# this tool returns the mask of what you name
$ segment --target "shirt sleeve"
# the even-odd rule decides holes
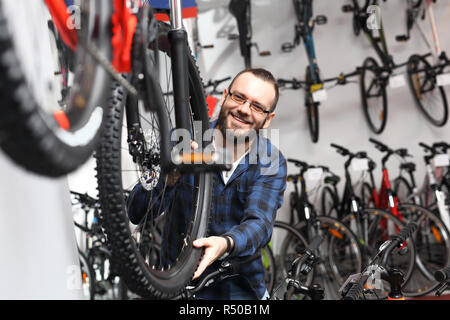
[[[240,224],[233,227],[223,235],[228,235],[234,240],[234,247],[229,256],[246,256],[254,254],[270,240],[277,211],[283,203],[283,197],[286,186],[287,168],[286,161],[280,152],[279,161],[271,162],[269,166],[262,169],[255,183],[248,187],[248,196],[244,213],[244,218]]]

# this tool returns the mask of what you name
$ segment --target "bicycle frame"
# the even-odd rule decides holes
[[[424,55],[419,55],[424,58],[433,55],[433,63],[430,68],[423,70],[417,70],[421,72],[426,71],[427,76],[431,68],[434,74],[442,74],[445,67],[447,67],[450,63],[446,55],[445,51],[442,50],[436,24],[433,7],[434,0],[421,0],[417,6],[415,6],[408,0],[407,17],[407,35],[400,35],[396,37],[397,41],[407,41],[410,37],[410,31],[415,24],[422,38],[431,52]],[[422,12],[421,19],[425,19],[425,15],[428,17],[432,39],[430,42],[419,23],[415,23],[420,13]]]
[[[113,58],[111,63],[104,58],[98,50],[87,45],[87,49],[108,72],[127,89],[134,99],[138,99],[138,93],[130,82],[121,77],[119,73],[132,74],[131,63],[133,38],[139,23],[146,23],[138,20],[136,13],[146,3],[138,0],[129,1],[125,0],[114,0],[114,10],[112,18],[113,37],[112,35]],[[167,51],[169,49],[172,66],[172,79],[175,116],[175,128],[193,131],[188,122],[189,116],[189,92],[187,34],[183,26],[181,0],[170,0],[169,4],[170,12],[170,28],[168,32],[169,41]],[[159,107],[164,105],[159,88],[155,84],[159,82],[156,80],[158,75],[146,74],[147,80],[143,79],[146,92],[142,96],[151,112],[158,112],[163,119],[160,124],[161,142],[161,167],[163,171],[169,171],[176,167],[182,171],[202,170],[209,171],[216,171],[222,168],[226,170],[227,166],[204,164],[211,159],[212,153],[189,153],[180,155],[180,164],[174,164],[171,155],[171,149],[173,145],[170,140],[169,130],[165,116]],[[63,40],[72,50],[76,50],[79,45],[76,29],[69,28],[67,22],[71,17],[67,6],[64,0],[44,0],[51,14],[53,20]],[[137,113],[127,107],[127,114],[131,120],[127,122],[131,129],[133,123],[139,123],[135,116],[132,116]],[[158,106],[153,106],[148,100],[151,95]],[[205,121],[202,128],[202,132],[208,130],[207,121]],[[212,141],[201,141],[206,145]]]
[[[393,215],[403,222],[404,218],[398,209],[399,201],[396,195],[392,190],[391,183],[388,170],[386,166],[386,162],[392,154],[390,152],[382,158],[382,176],[380,186],[378,192],[375,184],[372,170],[369,170],[371,188],[372,190],[372,199],[375,205],[375,207],[386,211],[388,208],[392,215]]]
[[[298,23],[299,24],[295,27],[300,26],[300,33],[302,37],[304,43],[305,49],[308,59],[311,77],[311,85],[318,84],[321,82],[319,76],[317,60],[315,50],[313,37],[312,33],[314,25],[312,19],[313,17],[312,0],[294,0],[295,11],[297,16]],[[300,10],[300,5],[299,1],[303,1],[303,10]]]

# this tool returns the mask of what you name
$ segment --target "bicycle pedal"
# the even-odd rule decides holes
[[[239,35],[237,34],[228,34],[228,40],[235,40],[239,39]]]
[[[409,37],[405,35],[397,35],[396,37],[396,41],[399,42],[405,42],[410,39],[409,38]]]
[[[318,25],[323,25],[327,23],[327,17],[324,15],[317,15],[315,19],[315,23]]]
[[[269,51],[263,51],[258,54],[261,56],[270,56],[271,54],[271,52]]]
[[[281,50],[284,52],[291,52],[293,50],[294,46],[292,43],[283,43],[281,47]]]
[[[354,12],[353,11],[354,9],[352,5],[343,5],[341,8],[344,13]]]

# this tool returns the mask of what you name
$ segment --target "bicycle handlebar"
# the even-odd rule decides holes
[[[385,267],[388,258],[391,253],[394,249],[398,247],[410,237],[414,233],[418,226],[415,222],[410,222],[404,227],[402,229],[390,242],[385,242],[388,244],[383,249],[383,244],[380,248],[380,252],[384,251],[381,261],[380,266]],[[364,272],[356,282],[350,283],[350,287],[342,297],[343,300],[357,300],[363,291],[364,289],[364,284],[369,277],[368,273]],[[401,272],[395,269],[392,269],[392,275],[390,271],[386,271],[390,282],[397,283],[396,280],[398,280],[398,275],[401,276]],[[449,274],[450,276],[450,270],[448,270]]]
[[[418,226],[415,222],[409,222],[392,240],[390,244],[386,247],[385,251],[381,260],[381,265],[385,267],[388,257],[393,250],[398,247],[406,241],[406,239],[410,237],[416,230]]]
[[[308,164],[306,162],[298,160],[292,158],[288,158],[287,161],[293,163],[295,166],[303,168],[308,167]]]
[[[420,142],[419,145],[420,146],[424,148],[425,152],[434,152],[433,148],[422,142]]]
[[[441,282],[445,281],[450,280],[450,267],[445,267],[447,268],[444,268],[435,272],[434,275],[436,281]]]
[[[441,148],[443,153],[446,153],[449,148],[450,150],[450,145],[447,143],[443,141],[441,142],[439,142],[433,143],[432,148],[435,150],[439,148]]]
[[[387,153],[387,154],[382,160],[382,164],[386,163],[389,158],[392,154],[396,154],[400,156],[402,158],[411,157],[413,156],[409,154],[407,149],[406,148],[402,148],[396,149],[397,150],[392,149],[385,144],[375,139],[369,137],[369,141],[372,142],[379,151]]]
[[[369,138],[369,141],[375,144],[375,147],[382,152],[392,151],[388,146],[377,140],[372,138]]]
[[[261,254],[257,252],[257,254],[243,258],[234,258],[222,261],[220,266],[218,270],[212,272],[203,278],[200,283],[191,289],[187,289],[182,293],[174,298],[174,300],[184,299],[193,297],[191,296],[205,287],[210,285],[212,280],[214,282],[217,278],[230,276],[235,274],[239,274],[242,265],[250,263],[256,259],[261,258]]]
[[[223,78],[224,79],[214,80],[214,81],[210,79],[203,87],[204,87],[204,89],[211,87],[213,87],[213,91],[215,91],[219,84],[221,84],[223,82],[227,81],[231,79],[230,75],[229,77]]]
[[[336,149],[338,153],[344,156],[351,155],[351,152],[347,149],[334,143],[331,143],[330,146]]]
[[[343,300],[357,300],[363,291],[364,287],[364,283],[367,279],[366,277],[362,277],[356,282],[352,283],[350,288],[347,292],[342,299]]]

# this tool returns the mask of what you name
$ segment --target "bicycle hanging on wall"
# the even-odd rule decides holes
[[[446,52],[442,50],[435,20],[433,5],[436,1],[434,0],[407,0],[407,33],[396,37],[396,41],[406,41],[410,39],[410,31],[415,25],[430,52],[423,54],[414,54],[410,56],[408,60],[407,75],[409,86],[417,106],[429,122],[438,127],[442,127],[447,123],[448,115],[448,102],[444,86],[450,84],[450,74],[444,72],[445,68],[449,66],[450,62],[447,57]],[[432,36],[432,43],[427,37],[418,20],[419,16],[423,21],[427,15]]]
[[[295,79],[290,80],[286,79],[278,79],[278,83],[281,88],[290,85],[289,89],[298,89],[303,88],[305,93],[305,101],[304,105],[306,109],[309,129],[312,142],[316,143],[319,138],[319,104],[327,99],[326,91],[324,87],[324,83],[329,82],[335,82],[335,85],[343,85],[349,82],[347,79],[358,74],[358,70],[348,74],[341,73],[338,77],[323,79],[319,68],[315,51],[313,36],[313,32],[315,25],[324,25],[327,21],[326,16],[322,15],[313,16],[313,4],[312,0],[293,0],[293,4],[297,22],[295,26],[295,33],[293,42],[284,43],[281,48],[283,52],[290,52],[303,41],[308,60],[308,66],[306,67],[304,80],[299,80]]]

